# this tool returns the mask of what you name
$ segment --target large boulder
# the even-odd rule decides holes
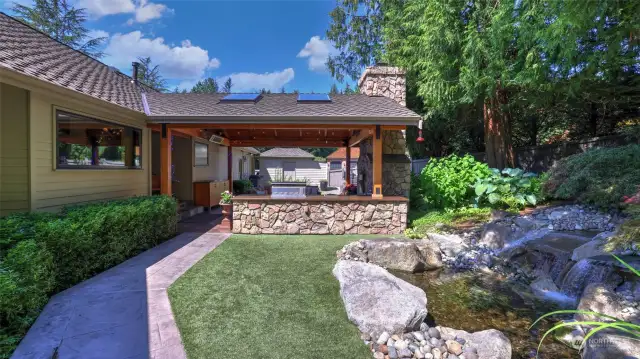
[[[344,248],[337,253],[338,258],[342,259],[362,261],[372,263],[388,269],[415,273],[427,270],[439,268],[443,266],[441,253],[437,243],[428,240],[422,241],[404,240],[400,240],[388,238],[380,238],[378,239],[365,239],[345,245]]]
[[[472,333],[466,332],[466,331],[443,327],[437,327],[443,336],[451,336],[455,338],[462,338],[471,346],[477,349],[478,358],[487,359],[511,359],[512,347],[509,339],[500,331],[493,329],[485,330]]]
[[[390,269],[411,272],[420,272],[426,270],[426,262],[421,252],[414,242],[382,239],[376,240],[368,240],[364,241],[365,247],[367,251],[367,256],[368,262]]]
[[[589,338],[585,344],[582,354],[582,359],[610,359],[614,358],[625,359],[640,359],[640,343],[637,338],[626,337],[607,332],[609,333],[599,333]]]
[[[460,236],[456,235],[448,235],[433,233],[428,233],[427,238],[433,242],[437,243],[442,253],[450,257],[455,257],[461,252],[465,250],[469,247],[467,243]]]
[[[333,270],[333,274],[340,283],[340,293],[349,319],[358,327],[361,332],[370,334],[375,337],[384,332],[393,333],[401,333],[419,329],[420,325],[427,316],[427,298],[424,291],[392,275],[382,267],[373,264],[356,261],[339,260]]]

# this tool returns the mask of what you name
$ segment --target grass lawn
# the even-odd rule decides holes
[[[234,235],[195,265],[169,288],[171,303],[182,337],[189,358],[331,358],[370,359],[372,354],[359,338],[359,331],[347,318],[339,292],[339,285],[331,272],[336,261],[335,252],[345,244],[363,236],[252,236]]]

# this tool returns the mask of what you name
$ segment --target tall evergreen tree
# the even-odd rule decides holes
[[[138,75],[138,80],[147,85],[159,91],[163,92],[167,90],[167,84],[165,79],[161,75],[159,71],[159,65],[153,65],[152,61],[150,57],[138,57],[138,61],[140,64]]]
[[[336,84],[335,83],[333,84],[332,85],[330,89],[329,94],[338,94],[341,92],[338,89]]]
[[[210,77],[203,80],[198,81],[193,87],[191,90],[192,93],[217,93],[219,89],[218,90],[218,85],[216,80]]]
[[[223,86],[222,92],[227,93],[231,93],[233,84],[232,81],[231,77],[228,77]]]
[[[87,19],[86,10],[83,8],[76,8],[69,4],[68,0],[35,0],[32,7],[16,3],[13,5],[12,9],[16,14],[18,19],[44,33],[61,42],[94,58],[100,58],[104,56],[103,52],[98,49],[106,42],[107,37],[89,38],[89,30],[83,25]]]
[[[384,43],[381,30],[384,18],[381,5],[381,0],[337,0],[337,6],[330,12],[331,22],[327,34],[327,38],[332,41],[339,53],[328,58],[327,66],[333,77],[342,82],[345,76],[351,77],[355,81],[361,73],[363,67],[376,63],[382,59]]]

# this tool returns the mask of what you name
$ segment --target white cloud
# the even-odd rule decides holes
[[[335,54],[336,50],[328,39],[322,39],[318,36],[313,36],[305,45],[303,49],[298,53],[297,57],[302,58],[308,58],[308,66],[311,71],[322,72],[327,71],[326,64],[327,58],[331,55]]]
[[[134,23],[145,23],[154,19],[160,18],[163,14],[173,12],[166,5],[154,3],[147,0],[140,0],[135,2],[132,0],[78,0],[77,7],[85,8],[90,15],[96,18],[109,15],[122,14],[134,14],[134,17],[126,21],[130,26]]]
[[[294,70],[290,68],[283,69],[285,70],[264,73],[263,74],[246,72],[234,73],[220,77],[216,80],[222,85],[226,79],[230,77],[232,79],[233,87],[233,92],[250,92],[259,90],[264,88],[273,91],[278,91],[283,86],[294,79]]]
[[[136,7],[132,0],[78,0],[77,7],[81,8],[85,8],[89,14],[98,17],[109,15],[119,14],[124,13],[132,13],[135,11]]]
[[[33,0],[3,0],[5,1],[0,0],[0,4],[2,4],[0,8],[5,8],[9,10],[11,10],[14,6],[16,4],[32,7],[30,6],[33,6]]]
[[[129,69],[132,61],[136,61],[137,57],[151,57],[152,62],[159,67],[161,74],[166,78],[170,79],[191,80],[198,79],[204,76],[206,70],[220,67],[220,61],[215,58],[210,58],[207,50],[197,46],[193,46],[189,40],[182,41],[181,46],[171,46],[165,43],[163,37],[153,38],[145,38],[139,30],[124,34],[118,33],[112,36],[104,51],[107,55],[104,62],[122,69]]]
[[[109,33],[103,30],[94,29],[90,29],[88,33],[88,38],[92,39],[95,38],[101,38],[105,37],[107,38],[109,37]]]

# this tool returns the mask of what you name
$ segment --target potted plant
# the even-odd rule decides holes
[[[232,210],[232,193],[227,190],[221,193],[221,197],[220,204],[222,208],[222,212],[223,216],[222,225],[232,228],[231,216]]]

